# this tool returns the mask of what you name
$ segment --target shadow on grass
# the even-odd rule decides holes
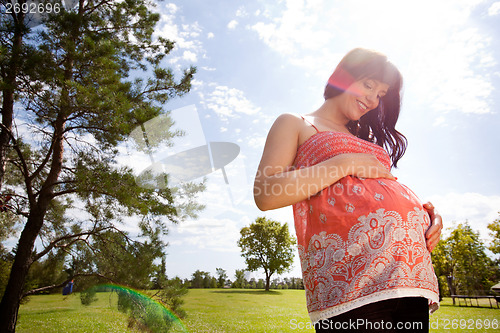
[[[36,310],[27,312],[27,314],[32,315],[45,315],[55,313],[74,312],[76,312],[76,310],[71,308],[54,308],[52,309]]]
[[[494,304],[491,306],[487,304],[483,304],[470,306],[471,305],[466,306],[462,305],[444,304],[440,304],[440,308],[451,308],[467,310],[468,309],[495,309],[499,310],[500,308],[499,308]]]
[[[274,290],[267,291],[263,290],[254,290],[234,289],[227,289],[223,290],[217,290],[211,291],[212,293],[231,294],[241,294],[262,295],[271,295],[273,296],[282,295],[282,292]]]
[[[440,309],[442,307],[458,307],[458,306],[451,304],[441,304],[439,305]]]

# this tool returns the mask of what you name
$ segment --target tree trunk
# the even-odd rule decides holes
[[[265,291],[270,291],[270,278],[271,276],[266,273],[266,282]]]
[[[22,298],[25,281],[30,267],[33,261],[33,250],[36,239],[43,225],[46,212],[53,197],[53,185],[58,179],[62,169],[64,147],[63,146],[63,136],[66,120],[65,116],[59,114],[55,122],[54,131],[55,142],[52,154],[52,161],[50,170],[42,186],[37,201],[33,193],[33,189],[30,182],[26,181],[28,196],[30,203],[30,213],[28,217],[17,246],[16,253],[6,289],[0,304],[0,332],[10,333],[15,331],[19,306]]]
[[[43,213],[36,211],[31,213],[27,220],[26,225],[21,235],[18,245],[14,261],[8,282],[0,306],[0,332],[7,332],[5,333],[15,332],[15,328],[17,320],[18,311],[23,292],[24,284],[30,267],[32,262],[32,255],[35,241],[43,224]]]
[[[2,90],[3,97],[2,110],[2,127],[0,130],[0,191],[1,191],[4,178],[7,152],[8,152],[7,146],[11,138],[9,134],[12,128],[13,112],[13,90],[9,89]]]
[[[10,59],[2,93],[3,97],[1,115],[2,113],[2,126],[0,129],[0,191],[1,191],[4,178],[7,151],[7,146],[11,138],[9,132],[12,130],[13,116],[14,96],[17,86],[16,80],[20,66],[20,62],[22,58],[21,53],[22,40],[24,33],[24,14],[21,10],[19,14],[11,14],[17,16],[16,20],[12,20],[15,22]]]
[[[446,277],[448,286],[450,292],[450,296],[452,296],[456,294],[453,282],[453,277],[451,274]],[[456,298],[452,297],[453,303],[454,306],[455,304],[455,299]]]

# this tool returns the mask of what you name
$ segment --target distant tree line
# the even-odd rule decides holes
[[[197,270],[192,274],[191,278],[182,280],[182,286],[186,288],[233,288],[256,289],[265,289],[266,283],[264,278],[257,279],[253,277],[249,279],[245,278],[246,271],[242,269],[235,270],[234,280],[229,279],[225,269],[220,268],[216,268],[216,276],[212,276],[209,272]],[[270,285],[270,289],[304,289],[302,278],[288,277],[284,278],[276,278],[271,281]],[[180,281],[180,278],[176,277],[177,281]]]

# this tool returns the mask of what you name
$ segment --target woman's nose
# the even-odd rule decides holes
[[[366,95],[366,98],[369,103],[373,105],[377,103],[378,102],[378,98],[376,94],[374,93]]]

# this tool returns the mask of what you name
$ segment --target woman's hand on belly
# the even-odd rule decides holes
[[[334,157],[334,158],[343,160],[339,165],[339,167],[344,169],[339,171],[346,176],[351,175],[360,178],[385,178],[393,180],[397,180],[389,171],[374,155],[362,153],[347,153],[345,154],[338,155]]]
[[[431,202],[426,202],[423,206],[429,214],[431,225],[425,234],[427,247],[430,252],[436,247],[440,239],[441,231],[443,227],[442,222],[442,217],[438,214]]]

